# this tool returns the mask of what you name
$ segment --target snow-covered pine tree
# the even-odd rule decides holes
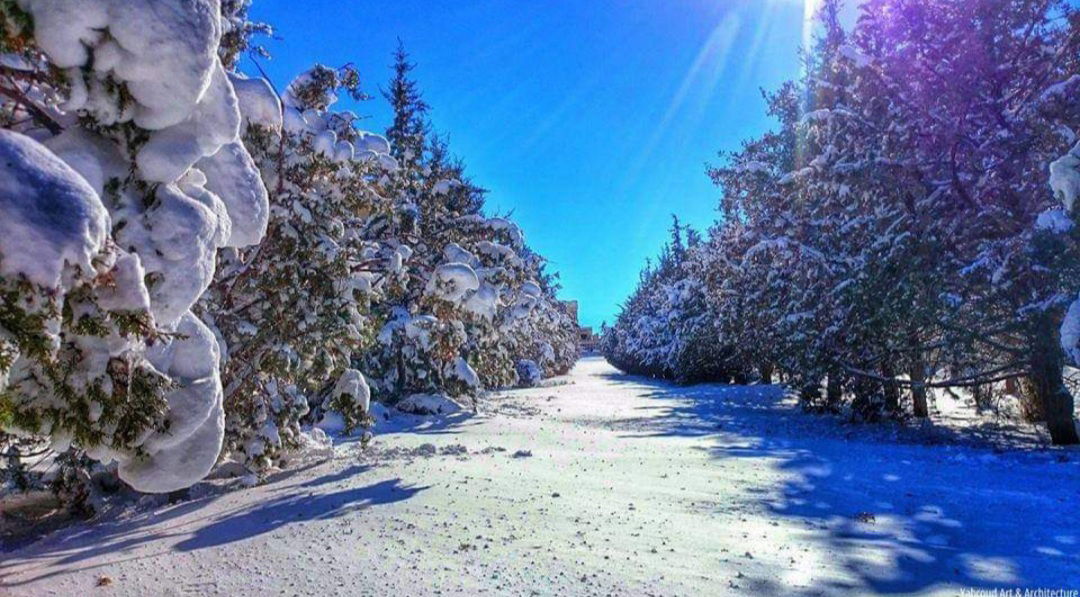
[[[355,115],[332,110],[339,93],[361,99],[358,74],[353,68],[333,69],[318,65],[297,78],[285,91],[283,106],[265,80],[243,80],[244,142],[250,150],[270,193],[270,213],[251,214],[269,228],[264,242],[256,247],[223,253],[213,286],[200,306],[227,346],[224,369],[227,449],[252,470],[262,471],[302,444],[301,423],[331,418],[335,427],[348,433],[365,422],[370,394],[362,374],[352,368],[352,359],[372,343],[375,331],[370,304],[403,286],[401,259],[409,251],[393,240],[393,204],[379,194],[378,180],[396,167],[385,138],[355,129]]]
[[[191,309],[213,277],[217,249],[258,243],[262,233],[246,215],[266,211],[266,197],[243,145],[237,142],[241,118],[233,84],[218,55],[224,24],[216,0],[158,1],[158,7],[118,0],[53,1],[5,0],[0,3],[0,50],[3,54],[0,105],[5,172],[0,187],[4,239],[0,251],[5,305],[0,326],[3,348],[0,360],[0,419],[6,432],[46,438],[57,452],[71,446],[101,463],[117,462],[119,477],[140,491],[165,492],[188,486],[206,475],[216,461],[223,437],[223,413],[218,342]],[[206,160],[228,165],[217,169],[199,167]]]
[[[576,322],[570,321],[565,308],[554,298],[555,287],[545,281],[542,258],[527,248],[519,228],[508,219],[483,215],[484,191],[468,180],[462,162],[451,158],[446,142],[430,133],[426,105],[411,74],[414,67],[401,46],[395,54],[394,78],[384,94],[394,109],[395,119],[386,133],[401,167],[386,179],[387,193],[403,212],[414,214],[413,225],[404,236],[413,250],[407,264],[409,283],[403,295],[378,307],[383,323],[376,346],[363,357],[363,369],[372,373],[375,390],[381,400],[394,402],[412,395],[447,394],[451,396],[475,395],[484,387],[498,387],[515,384],[520,363],[527,360],[547,374],[566,372],[577,353]]]
[[[723,221],[713,228],[691,276],[699,280],[718,332],[734,349],[733,359],[751,367],[777,365],[810,407],[836,410],[849,395],[853,414],[872,417],[905,413],[928,416],[928,387],[981,387],[1025,375],[1056,444],[1076,442],[1070,394],[1061,385],[1062,350],[1074,351],[1076,325],[1064,312],[1077,291],[1071,207],[1054,210],[1054,194],[1068,198],[1079,106],[1075,101],[1080,23],[1075,6],[1060,1],[988,0],[925,2],[910,0],[868,0],[852,34],[839,27],[837,1],[823,3],[819,38],[806,55],[806,76],[767,96],[770,112],[779,122],[778,130],[749,141],[710,173],[723,190]],[[604,345],[616,357],[625,366],[664,374],[655,352],[666,350],[667,325],[655,317],[661,268],[648,269]]]
[[[654,267],[647,264],[643,271],[637,288],[624,305],[614,325],[605,330],[601,351],[612,364],[623,371],[689,383],[709,381],[727,381],[744,376],[734,368],[732,349],[719,334],[714,317],[705,301],[705,286],[701,268],[703,247],[696,232],[680,224],[674,217],[670,241],[664,245]]]

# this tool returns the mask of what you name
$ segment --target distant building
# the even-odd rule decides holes
[[[599,345],[599,336],[594,333],[591,327],[585,326],[579,326],[579,337],[580,349],[583,354],[597,352]]]
[[[570,300],[568,301],[564,301],[564,305],[565,304],[569,313],[575,322],[576,323],[579,321],[578,316],[578,301],[574,300]]]
[[[598,348],[599,344],[599,337],[593,331],[591,327],[579,325],[579,336],[580,350],[583,354],[595,352]],[[570,315],[572,316],[575,322],[578,322],[578,301],[574,300],[564,301]]]

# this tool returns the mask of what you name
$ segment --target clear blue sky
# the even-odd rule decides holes
[[[366,90],[377,98],[349,108],[371,117],[362,127],[382,132],[389,121],[389,110],[378,92],[390,76],[391,53],[400,37],[418,64],[415,74],[432,109],[434,128],[450,135],[450,149],[465,159],[475,182],[489,189],[489,212],[512,211],[531,245],[548,258],[563,280],[562,298],[579,300],[582,324],[595,326],[612,319],[634,285],[645,257],[654,256],[667,236],[671,213],[704,230],[715,218],[718,193],[703,171],[719,150],[738,149],[740,141],[769,128],[759,89],[772,89],[798,73],[805,9],[802,0],[487,0],[466,1],[370,0],[255,0],[252,17],[272,23],[280,39],[266,43],[274,57],[263,65],[279,87],[316,61],[333,67],[352,62],[360,69]]]

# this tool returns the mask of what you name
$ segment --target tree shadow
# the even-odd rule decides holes
[[[362,466],[356,466],[303,482],[276,489],[285,493],[251,507],[240,507],[212,514],[190,515],[212,502],[213,498],[185,502],[169,508],[146,512],[127,518],[66,529],[48,537],[0,563],[0,587],[26,585],[51,577],[78,571],[102,568],[121,562],[152,558],[173,551],[188,551],[223,545],[261,535],[281,528],[289,524],[336,518],[374,506],[406,500],[427,488],[402,485],[400,479],[390,479],[362,487],[343,489],[337,492],[313,495],[312,488],[343,481],[347,473],[355,475],[367,469]],[[160,549],[136,552],[136,548],[159,543]],[[22,578],[17,582],[5,578],[17,570]],[[104,555],[107,559],[90,565],[85,562]],[[180,539],[170,547],[168,542]]]
[[[894,424],[850,425],[838,417],[804,414],[779,386],[729,386],[712,384],[684,387],[636,376],[610,374],[608,381],[629,385],[653,402],[642,409],[650,415],[615,423],[625,437],[691,436],[705,439],[710,457],[751,459],[780,473],[777,484],[749,489],[741,498],[749,506],[763,507],[768,514],[797,523],[843,573],[833,578],[818,570],[808,594],[852,592],[907,593],[951,586],[979,588],[1080,586],[1080,527],[1075,518],[1080,505],[1080,453],[1076,449],[1017,450],[994,443],[995,439],[951,429],[927,430]]]
[[[373,506],[394,503],[408,499],[427,488],[402,485],[400,479],[390,479],[362,487],[351,488],[327,494],[313,495],[307,493],[286,495],[243,511],[226,513],[209,524],[201,526],[189,537],[175,544],[173,549],[177,551],[192,551],[208,547],[214,547],[246,539],[274,531],[288,524],[332,519]]]
[[[381,419],[376,421],[373,431],[376,436],[387,436],[397,434],[437,435],[452,435],[460,433],[469,426],[479,423],[475,420],[476,414],[469,410],[464,410],[446,415],[414,415],[406,413],[395,412],[389,419]],[[361,434],[355,434],[350,436],[334,436],[334,443],[338,445],[347,445],[361,441]]]

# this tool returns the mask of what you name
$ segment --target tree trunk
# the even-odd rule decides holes
[[[896,381],[892,366],[888,364],[884,364],[881,368],[882,376],[887,379],[883,383],[883,389],[885,401],[885,408],[892,416],[900,412],[900,390],[899,385]]]
[[[925,382],[925,364],[921,353],[917,353],[909,369],[909,376],[912,383],[911,391],[913,402],[913,410],[915,418],[929,418],[928,408],[927,389],[924,384]]]
[[[818,384],[810,383],[806,383],[800,389],[800,401],[804,409],[812,411],[817,411],[820,407],[820,388]]]
[[[826,392],[826,408],[832,412],[838,412],[842,401],[842,379],[838,367],[830,370],[827,377]]]
[[[1019,389],[1017,393],[1020,404],[1020,409],[1021,415],[1025,421],[1032,423],[1040,423],[1046,420],[1044,409],[1041,399],[1037,393],[1035,384],[1032,378],[1029,376],[1019,378]]]
[[[773,375],[773,364],[765,362],[760,367],[760,374],[762,383],[767,384],[771,384]]]
[[[851,404],[853,417],[857,420],[876,421],[881,418],[882,405],[877,390],[881,384],[864,377],[857,377],[852,385],[852,392],[853,396]]]
[[[1073,417],[1074,405],[1073,397],[1064,384],[1063,376],[1064,354],[1060,347],[1059,329],[1053,319],[1045,316],[1037,327],[1033,340],[1031,366],[1031,380],[1037,397],[1044,413],[1052,443],[1056,445],[1064,445],[1080,443]]]

